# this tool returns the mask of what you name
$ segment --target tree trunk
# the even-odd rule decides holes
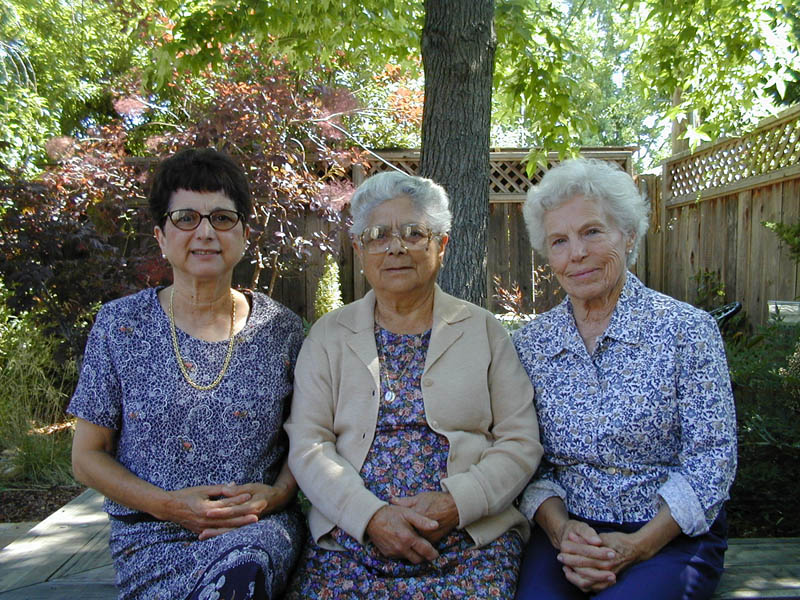
[[[489,179],[489,146],[493,71],[496,40],[493,26],[494,0],[425,0],[426,17],[422,35],[422,55],[425,78],[425,94],[423,114],[420,174],[441,184],[449,194],[454,218],[450,241],[439,281],[445,291],[481,306],[486,306],[487,277],[486,273]]]

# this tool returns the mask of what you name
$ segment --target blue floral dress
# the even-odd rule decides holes
[[[156,289],[149,289],[102,306],[90,335],[78,385],[68,409],[75,416],[118,432],[116,460],[140,478],[166,490],[211,484],[260,482],[273,483],[284,463],[287,443],[282,427],[292,389],[292,370],[303,336],[300,318],[260,293],[247,294],[252,308],[245,328],[236,335],[232,360],[221,384],[204,392],[190,387],[179,370],[171,343],[169,320],[159,304]],[[272,598],[282,590],[306,535],[302,517],[295,508],[264,517],[260,521],[204,541],[175,523],[163,522],[106,499],[104,508],[112,516],[110,543],[121,598],[175,599]],[[217,375],[227,352],[228,341],[212,343],[191,337],[178,330],[178,341],[185,364],[196,383],[207,384]]]
[[[337,527],[332,530],[331,537],[344,549],[340,551],[326,550],[309,541],[291,585],[287,598],[344,599],[513,598],[523,544],[515,532],[506,533],[484,547],[476,548],[470,536],[463,530],[454,530],[436,545],[439,556],[436,560],[416,565],[406,561],[385,558],[370,541],[363,545]],[[420,384],[431,332],[417,335],[395,334],[376,325],[375,335],[381,366],[381,401],[374,440],[360,472],[367,488],[378,497],[388,502],[389,498],[442,490],[440,481],[447,476],[448,440],[428,427]]]

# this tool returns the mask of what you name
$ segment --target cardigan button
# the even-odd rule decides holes
[[[427,378],[423,380],[423,386],[424,384],[427,388],[428,387],[432,386],[434,382],[433,381],[431,378]]]

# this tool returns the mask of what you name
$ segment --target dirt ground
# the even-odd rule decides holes
[[[71,486],[69,487],[55,487],[48,489],[0,489],[0,523],[10,523],[39,521],[45,518],[81,493],[85,488],[81,486]]]

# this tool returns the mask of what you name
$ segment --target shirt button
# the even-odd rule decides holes
[[[611,475],[615,475],[617,473],[617,469],[614,467],[609,467],[605,470]]]

